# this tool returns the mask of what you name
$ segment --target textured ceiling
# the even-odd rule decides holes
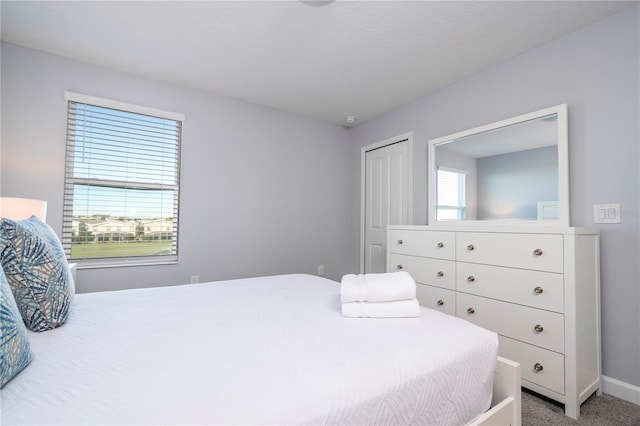
[[[382,114],[424,95],[605,17],[636,2],[592,1],[338,1],[315,7],[300,1],[84,1],[1,1],[1,40],[48,52],[275,108],[342,125],[346,116],[358,116],[357,124]]]

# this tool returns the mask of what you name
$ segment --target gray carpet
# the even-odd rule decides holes
[[[640,406],[606,394],[599,396],[593,395],[582,404],[580,417],[577,421],[564,416],[564,406],[545,397],[523,389],[522,394],[522,422],[523,426],[529,425],[562,426],[578,425],[591,426],[640,426]]]

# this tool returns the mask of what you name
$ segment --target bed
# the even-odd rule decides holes
[[[347,319],[340,314],[340,283],[314,276],[294,274],[145,289],[77,294],[65,325],[42,333],[28,332],[34,360],[1,390],[2,425],[41,424],[183,424],[438,424],[520,424],[520,386],[519,365],[497,357],[498,336],[466,321],[422,307],[419,318],[387,319]]]

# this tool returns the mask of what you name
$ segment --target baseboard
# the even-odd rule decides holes
[[[605,376],[603,376],[603,392],[616,397],[635,404],[640,405],[640,387],[623,382],[622,381]]]

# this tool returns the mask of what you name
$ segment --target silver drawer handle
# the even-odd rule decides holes
[[[439,277],[443,277],[445,275],[443,271],[439,271],[438,273],[437,271],[437,276]]]
[[[533,252],[533,254],[537,256],[541,256],[543,253],[544,252],[540,249],[535,249]]]
[[[437,301],[437,305],[439,306],[443,306],[444,305],[444,301],[440,299],[440,300]]]
[[[539,333],[543,331],[544,329],[542,325],[538,324],[534,326],[534,330]]]
[[[536,363],[533,368],[536,372],[541,372],[543,369],[543,365],[539,363]]]
[[[399,239],[398,241],[397,239],[397,244],[400,245],[404,244],[403,243],[403,240]]]
[[[543,292],[543,288],[538,286],[534,288],[534,293],[538,294],[542,294]]]
[[[467,281],[469,282],[473,282],[475,281],[475,277],[471,275],[472,276],[468,276]]]
[[[404,269],[403,268],[403,265],[399,264],[398,266],[397,264],[397,269],[400,270]]]
[[[475,246],[471,244],[470,243],[467,247],[468,252],[469,251],[473,251],[475,248]]]
[[[470,314],[474,314],[475,312],[474,308],[470,307],[472,308],[468,308],[467,311]]]
[[[444,247],[444,243],[443,242],[439,242],[437,245],[438,248],[442,248]]]

